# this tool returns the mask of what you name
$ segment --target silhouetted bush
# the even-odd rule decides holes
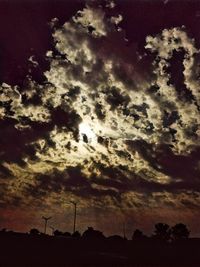
[[[93,227],[88,227],[88,229],[83,233],[82,237],[86,239],[104,239],[105,237],[101,231],[95,230],[94,231]]]
[[[165,241],[169,241],[171,237],[171,230],[169,225],[164,223],[157,223],[156,225],[155,223],[155,228],[153,237],[159,240]]]
[[[137,229],[136,229],[133,234],[132,236],[132,240],[143,240],[147,238],[143,233],[141,230]]]
[[[60,230],[56,230],[53,232],[54,236],[63,236],[63,232],[59,231]]]
[[[81,238],[81,235],[79,231],[75,231],[72,235],[73,238]]]
[[[39,235],[40,233],[38,229],[34,228],[33,227],[30,231],[30,234],[33,235]]]
[[[62,233],[62,235],[66,237],[71,237],[71,233],[67,232]]]
[[[190,232],[185,224],[181,223],[177,224],[171,228],[172,238],[174,240],[178,240],[187,239],[189,237],[190,233]]]

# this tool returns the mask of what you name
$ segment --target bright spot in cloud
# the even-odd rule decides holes
[[[82,140],[84,140],[84,136],[87,136],[88,142],[92,142],[96,141],[96,135],[89,125],[87,123],[83,122],[81,124],[80,122],[79,129],[80,140],[84,141]]]

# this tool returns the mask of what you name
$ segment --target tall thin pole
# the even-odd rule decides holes
[[[50,227],[52,231],[52,235],[54,235],[55,228],[51,226]]]
[[[45,219],[44,232],[46,235],[46,229],[47,223],[47,219]]]
[[[75,234],[76,228],[76,214],[77,210],[76,212],[77,207],[77,203],[74,203],[74,224],[73,231]]]
[[[49,219],[53,218],[51,217],[44,217],[43,215],[42,219],[44,220],[44,234],[46,234],[47,223]]]
[[[77,203],[76,202],[72,202],[71,200],[71,202],[74,206],[74,218],[73,229],[73,233],[75,233],[76,229],[76,223],[77,209]]]
[[[126,233],[125,226],[125,222],[123,222],[123,236],[125,240],[126,238]]]

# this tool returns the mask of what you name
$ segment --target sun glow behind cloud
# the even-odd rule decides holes
[[[83,141],[84,141],[84,137],[85,137],[87,142],[87,139],[89,143],[93,143],[97,142],[97,137],[93,130],[87,123],[83,122],[81,124],[80,122],[79,128],[80,140]]]
[[[10,184],[4,192],[7,200],[11,202],[18,198],[23,204],[36,198],[48,207],[54,207],[56,200],[61,207],[66,201],[80,199],[85,207],[101,207],[108,206],[114,209],[137,210],[146,206],[150,208],[165,207],[182,208],[185,204],[180,200],[183,196],[190,205],[199,204],[199,193],[196,191],[195,202],[192,193],[195,184],[188,177],[190,172],[196,183],[199,172],[199,164],[193,155],[199,144],[199,113],[198,109],[199,93],[198,88],[199,82],[192,74],[195,67],[195,56],[199,54],[194,42],[186,33],[184,28],[166,29],[155,36],[148,36],[146,40],[145,53],[141,55],[134,46],[127,46],[124,32],[119,26],[118,15],[110,17],[101,7],[88,6],[62,26],[54,27],[55,51],[47,51],[47,58],[50,63],[50,69],[44,73],[47,81],[43,84],[38,84],[29,77],[25,89],[2,84],[0,99],[4,104],[0,109],[2,121],[6,123],[1,128],[14,139],[11,133],[19,140],[16,151],[20,151],[15,160],[7,145],[2,150],[3,171],[17,179],[3,180],[4,185]],[[183,95],[170,80],[171,75],[168,69],[174,51],[179,52],[182,48],[185,52],[183,60],[184,69],[184,83],[193,98],[185,100]],[[146,75],[141,66],[154,52],[154,58]],[[188,169],[183,173],[175,167],[180,165],[182,159]],[[196,169],[189,168],[191,161]],[[38,105],[33,101],[38,98]],[[18,136],[23,136],[23,143]]]

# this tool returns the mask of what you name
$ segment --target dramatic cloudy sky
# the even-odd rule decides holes
[[[73,207],[70,201],[76,201],[78,205],[77,227],[81,232],[88,226],[93,226],[102,230],[107,234],[121,233],[124,222],[129,235],[137,226],[149,233],[156,222],[166,222],[172,225],[178,222],[185,222],[192,231],[193,236],[200,233],[198,221],[200,214],[200,37],[199,29],[200,19],[200,1],[153,1],[148,0],[128,1],[54,1],[36,0],[32,1],[2,0],[0,4],[0,226],[26,232],[32,227],[37,227],[42,230],[41,215],[52,216],[51,226],[66,231],[72,231]]]

